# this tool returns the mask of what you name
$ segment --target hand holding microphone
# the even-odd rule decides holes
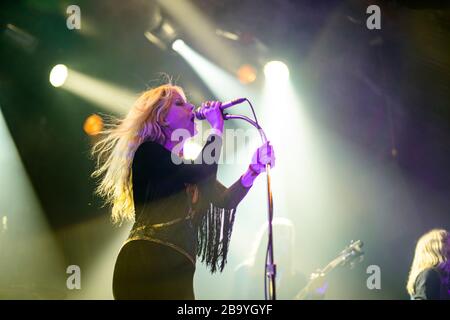
[[[201,120],[202,120],[206,119],[205,114],[205,112],[208,107],[208,102],[209,104],[213,103],[210,101],[208,101],[204,103],[203,102],[202,106],[195,111],[195,115],[196,119]],[[244,102],[248,99],[245,98],[241,98],[222,103],[219,107],[221,111],[225,109]]]
[[[223,125],[224,118],[222,112],[225,109],[243,102],[247,99],[243,98],[240,98],[228,102],[222,103],[218,101],[209,101],[202,103],[201,107],[195,111],[195,115],[196,119],[201,120],[207,120],[210,124],[212,128],[219,130],[221,134],[223,131]]]
[[[216,129],[221,133],[223,133],[224,121],[222,113],[222,108],[221,110],[222,103],[218,101],[207,101],[202,104],[198,111],[195,112],[196,118],[199,119],[199,115],[201,111],[202,119],[206,119],[210,124],[212,129]]]

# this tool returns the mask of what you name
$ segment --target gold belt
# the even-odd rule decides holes
[[[177,251],[182,254],[189,259],[189,261],[193,264],[194,268],[196,263],[194,257],[181,247],[175,244],[168,241],[159,239],[154,237],[150,235],[140,234],[136,234],[138,235],[131,236],[124,242],[123,246],[132,241],[139,240],[144,240],[149,241],[160,244],[165,245]],[[182,221],[190,219],[189,215],[188,217],[175,219],[167,222],[155,224],[147,226],[142,226],[131,230],[131,234],[141,231],[149,230],[154,229],[158,229],[173,225]],[[149,232],[152,233],[154,232]]]

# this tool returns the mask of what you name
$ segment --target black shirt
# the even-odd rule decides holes
[[[135,222],[129,237],[129,241],[143,239],[165,244],[185,255],[195,266],[195,255],[202,255],[204,260],[208,263],[213,264],[212,271],[216,270],[217,263],[223,268],[226,255],[236,207],[250,189],[244,187],[239,179],[229,188],[224,187],[216,178],[218,163],[214,162],[200,161],[206,158],[205,152],[211,152],[210,144],[222,138],[216,135],[210,135],[208,141],[197,159],[192,162],[184,163],[178,157],[158,143],[151,141],[146,141],[139,146],[135,153],[132,166],[132,175],[133,197],[135,212]],[[192,195],[186,191],[189,185],[198,187],[201,201],[193,204]],[[222,256],[222,263],[217,262],[218,256]],[[191,212],[195,212],[195,216],[191,216]],[[221,139],[218,145],[221,147]]]
[[[441,272],[435,268],[428,268],[421,272],[417,277],[415,282],[414,291],[414,295],[412,295],[411,299],[416,300],[445,300],[449,299],[449,290],[448,286],[445,282]]]

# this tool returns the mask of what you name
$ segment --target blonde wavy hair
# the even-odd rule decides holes
[[[129,221],[133,222],[135,217],[133,198],[131,165],[136,150],[143,141],[149,140],[164,144],[166,138],[162,128],[167,125],[165,120],[175,92],[185,98],[184,91],[179,87],[169,83],[143,92],[136,101],[126,116],[122,119],[111,117],[110,123],[105,126],[105,130],[100,133],[104,137],[95,144],[92,149],[92,156],[97,158],[95,170],[91,177],[100,179],[94,192],[104,199],[104,205],[110,205],[112,209],[111,219],[114,224]]]
[[[407,283],[407,290],[410,295],[414,294],[414,287],[417,276],[423,271],[428,268],[448,269],[448,249],[450,236],[449,232],[443,229],[433,229],[422,236],[418,241],[416,246],[414,258],[409,275]]]

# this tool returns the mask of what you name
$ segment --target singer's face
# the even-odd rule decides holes
[[[167,122],[171,132],[172,132],[178,129],[186,129],[192,137],[197,133],[195,121],[195,115],[193,111],[195,107],[184,99],[178,92],[173,92],[172,102],[165,120]]]

